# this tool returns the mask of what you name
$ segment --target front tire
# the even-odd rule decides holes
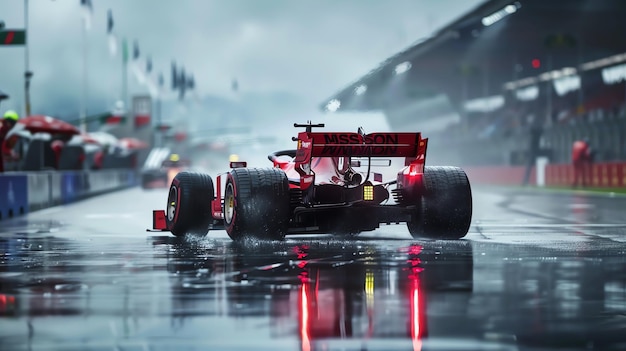
[[[174,178],[170,186],[166,211],[166,224],[168,229],[176,236],[183,236],[186,234],[190,234],[203,236],[207,234],[212,221],[211,206],[211,202],[214,198],[214,186],[211,177],[207,174],[187,172],[180,172]]]
[[[282,240],[287,232],[290,214],[289,182],[286,175],[282,170],[275,168],[260,169],[252,168],[235,168],[229,173],[225,187],[224,200],[224,226],[231,239],[240,240],[249,237],[273,240]]]
[[[436,167],[425,167],[423,178],[424,186],[421,201],[418,200],[417,208],[411,219],[407,224],[409,231],[414,238],[424,237],[434,239],[460,239],[466,235],[471,224],[472,212],[472,195],[469,181],[464,171],[458,167],[438,166]]]

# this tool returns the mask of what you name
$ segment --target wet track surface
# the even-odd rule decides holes
[[[293,236],[282,242],[232,242],[223,231],[214,231],[204,238],[175,238],[167,234],[144,231],[151,223],[151,210],[164,208],[167,191],[131,189],[65,206],[32,213],[28,217],[0,222],[0,350],[514,350],[575,349],[626,350],[626,223],[624,216],[626,197],[548,193],[522,190],[474,189],[474,222],[466,239],[458,241],[412,240],[404,225],[388,226],[349,241],[329,236]]]

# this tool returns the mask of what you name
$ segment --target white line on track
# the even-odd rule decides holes
[[[48,215],[57,213],[61,212],[62,208],[58,206],[56,207],[54,207],[40,210],[36,211],[32,211],[31,213],[35,213],[38,215]]]
[[[559,224],[551,223],[522,223],[518,224],[508,223],[499,224],[491,223],[487,224],[475,223],[472,227],[479,227],[483,228],[492,227],[518,227],[523,228],[534,227],[574,227],[597,228],[609,228],[626,227],[626,223],[620,224],[589,224],[563,223]]]
[[[131,218],[135,216],[133,214],[123,213],[110,213],[108,214],[86,214],[84,217],[88,219],[97,219],[116,218]]]
[[[568,207],[571,209],[588,209],[595,208],[595,205],[591,204],[586,204],[580,203],[582,204],[570,204],[566,207]]]

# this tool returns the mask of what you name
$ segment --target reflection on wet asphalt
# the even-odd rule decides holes
[[[0,350],[538,350],[551,349],[618,350],[626,348],[626,227],[619,209],[626,208],[626,198],[549,194],[524,191],[476,190],[474,224],[466,239],[458,241],[413,240],[404,226],[388,226],[350,241],[328,236],[293,236],[282,242],[231,242],[223,231],[212,232],[205,238],[176,238],[162,233],[146,233],[152,207],[165,201],[164,192],[133,189],[68,206],[34,213],[25,218],[0,223]]]

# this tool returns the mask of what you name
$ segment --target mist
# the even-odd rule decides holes
[[[131,64],[143,67],[149,57],[154,67],[148,78],[153,80],[161,73],[165,79],[165,90],[160,96],[166,100],[176,100],[176,94],[171,92],[170,67],[173,60],[196,78],[196,90],[186,95],[188,103],[208,97],[218,97],[232,102],[248,104],[244,109],[256,109],[253,120],[274,120],[273,114],[300,115],[291,117],[290,121],[313,119],[317,105],[326,97],[370,70],[389,56],[437,30],[442,25],[476,5],[479,1],[449,0],[440,2],[404,0],[385,2],[370,0],[319,1],[251,0],[216,1],[192,0],[168,1],[134,0],[92,0],[91,30],[84,33],[83,13],[79,0],[30,0],[28,42],[30,70],[34,73],[31,85],[32,113],[42,113],[74,120],[79,114],[84,93],[89,115],[110,110],[115,101],[121,98],[123,65],[119,46],[115,56],[110,54],[107,33],[107,10],[112,10],[114,21],[113,33],[120,45],[126,38],[132,61],[132,43],[138,42],[140,57]],[[0,87],[12,97],[0,106],[24,111],[23,73],[25,68],[24,46],[0,46]],[[8,28],[24,28],[24,1],[0,0],[0,18]],[[146,94],[150,91],[129,72],[129,95]],[[231,90],[234,78],[240,86],[237,92]],[[262,104],[264,112],[258,111]]]

